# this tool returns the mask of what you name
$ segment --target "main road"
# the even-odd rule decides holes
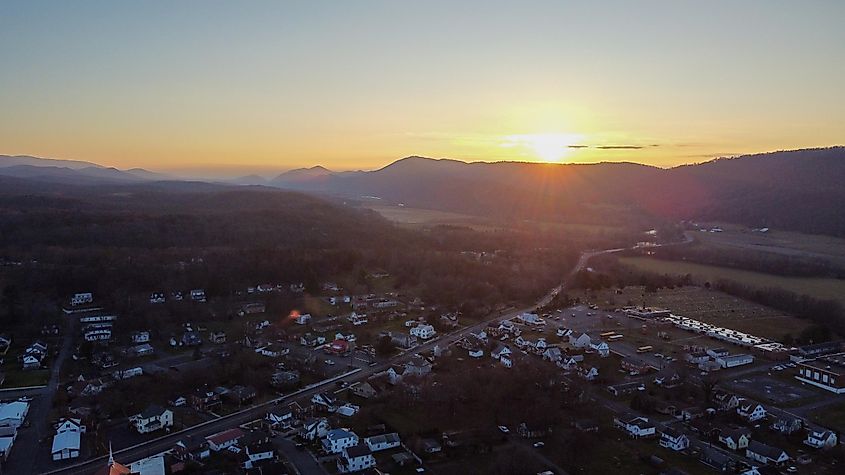
[[[435,345],[448,346],[469,334],[482,330],[491,322],[513,318],[519,314],[549,304],[564,288],[567,281],[578,272],[586,267],[587,261],[598,255],[619,252],[630,248],[616,248],[616,249],[583,252],[575,266],[563,282],[540,299],[534,306],[513,310],[505,314],[496,315],[472,325],[434,339],[375,366],[358,369],[330,379],[288,395],[216,419],[127,448],[113,452],[115,459],[126,464],[169,450],[180,440],[190,437],[204,437],[264,417],[267,411],[275,405],[302,399],[309,399],[315,394],[324,391],[326,387],[340,381],[351,383],[365,380],[374,374],[383,371],[396,364],[408,361],[417,353],[431,350]],[[107,463],[107,456],[100,456],[83,462],[46,472],[47,474],[80,475],[90,474]]]

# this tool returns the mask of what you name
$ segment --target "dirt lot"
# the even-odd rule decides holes
[[[597,295],[595,301],[601,305],[614,308],[632,304],[638,305],[642,304],[669,309],[675,314],[726,327],[779,341],[786,333],[797,335],[810,323],[779,311],[734,297],[720,292],[693,286],[680,288],[659,290],[654,293],[645,293],[643,287],[628,287],[618,292],[614,290],[604,290]]]

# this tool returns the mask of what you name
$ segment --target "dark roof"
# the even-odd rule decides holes
[[[782,449],[764,444],[758,441],[753,440],[749,443],[748,450],[750,451],[764,456],[770,459],[775,460],[784,452]]]
[[[148,406],[144,411],[140,413],[140,417],[146,419],[154,417],[159,416],[166,410],[160,406],[155,404],[151,404],[153,405]]]
[[[368,455],[372,453],[368,446],[365,444],[360,444],[355,446],[349,447],[345,449],[347,455],[351,458],[356,457],[360,457]]]

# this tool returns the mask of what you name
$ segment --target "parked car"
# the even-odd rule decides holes
[[[502,433],[507,434],[509,433],[509,428],[503,425],[499,425],[498,428]]]
[[[544,442],[540,441],[533,444],[534,449],[535,448],[541,448],[545,446]]]

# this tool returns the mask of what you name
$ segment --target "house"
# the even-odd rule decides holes
[[[835,447],[838,442],[837,434],[832,431],[820,428],[813,428],[808,430],[806,439],[804,440],[804,444],[816,449],[827,449]]]
[[[212,331],[209,335],[209,342],[216,344],[224,344],[227,340],[227,334],[223,331]]]
[[[693,406],[679,410],[677,414],[676,413],[676,418],[682,421],[689,421],[698,418],[703,417],[705,412],[701,407]]]
[[[732,473],[735,465],[732,458],[727,454],[714,448],[702,446],[699,461],[721,473]]]
[[[391,433],[368,437],[364,439],[364,442],[369,448],[373,452],[392,449],[400,446],[401,442],[399,435],[395,433]]]
[[[569,335],[569,344],[575,348],[586,349],[590,347],[591,341],[590,337],[586,333],[582,333],[577,336],[574,333]]]
[[[284,409],[278,408],[267,413],[265,419],[272,429],[285,430],[292,428],[294,420],[294,414],[292,409]]]
[[[355,405],[351,403],[346,403],[337,408],[335,412],[336,414],[347,417],[351,417],[357,414],[360,410],[360,406]]]
[[[432,325],[424,324],[415,327],[410,329],[410,334],[420,339],[425,340],[432,338],[436,335],[436,331]]]
[[[368,323],[368,316],[365,314],[359,314],[353,311],[351,315],[346,319],[354,325],[352,326],[357,326],[364,325]]]
[[[716,363],[718,363],[723,369],[730,368],[753,363],[754,359],[752,355],[746,354],[741,354],[737,355],[729,355],[720,357],[715,359]]]
[[[41,360],[34,356],[30,355],[27,355],[22,358],[22,370],[35,370],[41,368]]]
[[[186,330],[181,337],[179,344],[183,346],[197,346],[202,344],[202,339],[199,333],[195,331],[191,330]]]
[[[359,441],[358,435],[345,429],[331,429],[322,440],[322,448],[325,453],[332,454],[341,453],[346,448],[358,445]]]
[[[655,435],[656,431],[656,427],[647,418],[630,414],[626,414],[622,416],[616,416],[613,421],[615,426],[624,430],[630,437],[637,438],[650,437]]]
[[[74,431],[82,433],[86,433],[86,426],[82,424],[81,419],[76,418],[62,418],[56,423],[55,428],[57,433],[68,431]]]
[[[67,460],[71,459],[78,458],[80,454],[81,440],[81,433],[78,431],[69,430],[56,433],[53,438],[51,452],[53,461]]]
[[[433,365],[425,358],[419,355],[415,355],[411,360],[405,363],[403,376],[413,375],[411,376],[424,376],[430,373]]]
[[[721,390],[716,390],[713,395],[713,400],[716,404],[718,409],[724,411],[731,411],[735,410],[738,406],[740,402],[741,398],[734,394]]]
[[[492,358],[498,360],[502,357],[508,357],[513,353],[508,346],[502,344],[498,344],[490,354]]]
[[[275,451],[273,443],[268,441],[264,442],[245,445],[242,455],[242,460],[241,467],[247,469],[251,469],[260,465],[262,460],[271,460],[275,458]]]
[[[484,350],[480,348],[477,348],[473,349],[469,349],[468,352],[468,356],[472,358],[479,358],[483,357],[484,353]]]
[[[351,387],[352,394],[365,399],[369,399],[374,397],[378,394],[375,388],[370,382],[366,381],[355,385]]]
[[[138,358],[152,355],[155,353],[155,349],[148,343],[138,344],[127,349],[126,354],[131,357],[136,357]]]
[[[718,435],[718,440],[732,450],[740,450],[748,447],[751,440],[751,431],[744,429],[733,429],[729,430],[723,431]]]
[[[158,405],[150,405],[142,412],[131,417],[128,419],[138,433],[143,434],[152,432],[161,429],[167,429],[173,425],[173,412]]]
[[[423,452],[428,454],[432,454],[441,452],[442,448],[441,444],[434,439],[427,438],[421,440],[420,444]]]
[[[29,403],[22,401],[15,401],[8,403],[0,403],[0,427],[10,427],[16,429],[22,425],[29,411]]]
[[[513,361],[509,355],[507,356],[506,356],[502,355],[504,356],[500,356],[499,361],[504,367],[508,368],[512,368],[513,366]]]
[[[529,313],[525,312],[527,313],[522,313],[517,316],[517,320],[521,323],[525,325],[532,326],[542,326],[547,323],[535,313]]]
[[[130,336],[132,343],[148,343],[150,340],[150,335],[149,331],[136,331],[138,332],[133,332]]]
[[[766,409],[762,405],[752,401],[743,399],[736,409],[738,415],[750,422],[754,422],[762,419],[766,417],[767,413]]]
[[[191,396],[191,406],[198,411],[208,411],[218,408],[222,403],[219,394],[216,393],[207,389],[197,389]]]
[[[215,434],[205,438],[210,449],[215,452],[227,449],[237,444],[240,439],[246,434],[239,428],[233,428]]]
[[[165,302],[166,301],[164,292],[155,292],[150,295],[149,299],[149,303],[152,304],[160,304]]]
[[[693,365],[698,365],[706,362],[710,360],[710,356],[705,352],[694,352],[685,355],[684,360]]]
[[[0,426],[0,462],[4,461],[8,458],[17,436],[17,429],[9,427],[4,427]]]
[[[651,368],[651,366],[643,360],[638,358],[631,357],[627,357],[622,360],[621,364],[621,368],[632,375],[636,375],[643,374],[647,373]]]
[[[790,459],[788,455],[784,450],[779,448],[770,446],[754,440],[752,440],[746,449],[746,457],[766,465],[781,465]]]
[[[143,374],[143,367],[134,367],[120,370],[116,370],[112,373],[112,377],[116,380],[123,380],[128,379],[139,376]]]
[[[615,396],[630,394],[639,391],[644,391],[645,387],[643,383],[634,381],[636,382],[630,382],[613,385],[607,387],[608,392],[609,392]]]
[[[659,443],[662,447],[675,451],[679,451],[686,450],[690,444],[688,437],[684,434],[667,427],[661,433]]]
[[[366,444],[360,444],[352,447],[344,448],[341,453],[341,457],[337,461],[338,472],[345,473],[361,471],[375,466],[376,462],[371,451]]]
[[[405,349],[411,348],[417,345],[417,337],[412,334],[406,334],[397,332],[395,333],[390,333],[389,336],[392,344],[397,347]]]
[[[785,435],[789,435],[802,429],[804,425],[804,421],[800,417],[791,416],[786,413],[782,413],[771,426],[771,429]]]
[[[543,359],[549,361],[556,363],[560,361],[563,357],[561,350],[557,347],[548,347],[543,353]]]
[[[187,405],[187,399],[182,396],[178,396],[168,401],[168,404],[173,407],[182,407],[186,405]]]
[[[255,399],[257,392],[255,388],[251,386],[246,386],[236,385],[231,390],[226,393],[224,397],[230,401],[239,405],[247,403]]]
[[[604,358],[610,356],[610,349],[608,343],[604,341],[600,341],[593,342],[589,344],[590,349],[598,353],[600,357]]]
[[[276,388],[294,387],[300,382],[300,372],[293,370],[276,370],[271,377],[271,385]]]
[[[279,358],[284,356],[290,353],[290,348],[289,348],[276,343],[264,346],[255,349],[254,352],[270,358]]]
[[[798,354],[805,359],[815,358],[817,357],[840,352],[842,349],[842,341],[831,341],[833,342],[828,342],[806,345],[798,347]]]
[[[599,370],[595,367],[591,367],[589,370],[585,368],[580,367],[576,367],[577,374],[584,379],[588,381],[592,381],[599,377]]]
[[[300,436],[305,439],[313,441],[324,437],[330,429],[327,419],[323,418],[312,418],[303,422],[303,426],[300,432]]]
[[[319,408],[321,408],[330,412],[334,412],[336,406],[337,400],[335,396],[327,393],[319,393],[314,395],[311,399],[312,404],[313,404]]]

